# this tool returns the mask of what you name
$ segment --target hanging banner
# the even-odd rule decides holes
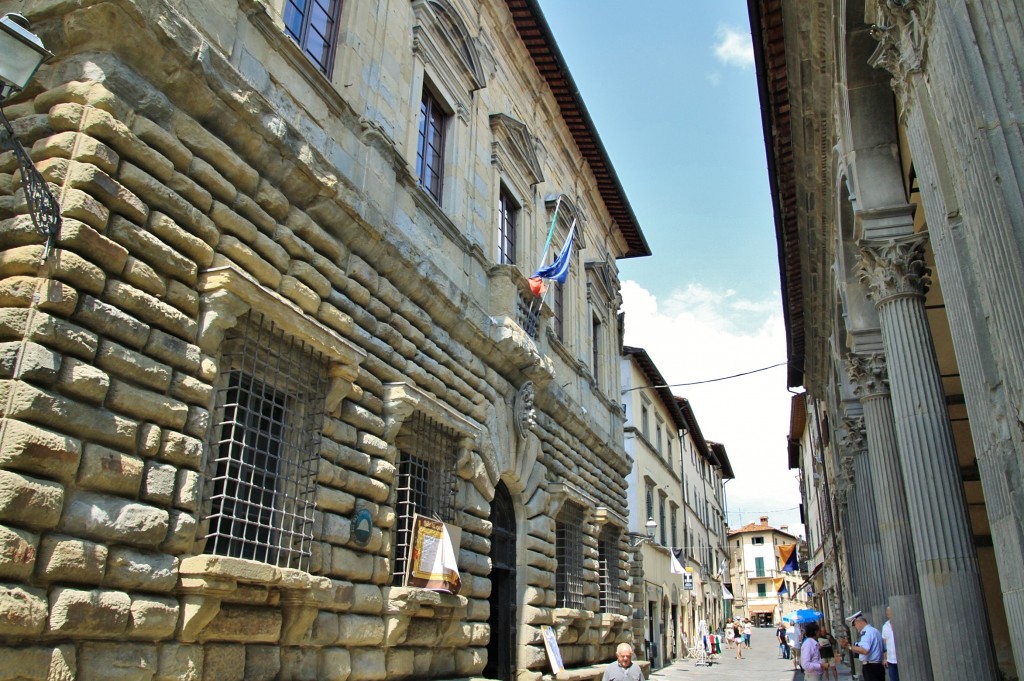
[[[454,549],[451,537],[444,523],[431,517],[414,514],[412,526],[412,544],[406,579],[406,586],[420,587],[457,594],[462,586]]]

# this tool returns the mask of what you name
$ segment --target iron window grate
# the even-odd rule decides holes
[[[618,554],[619,532],[609,528],[601,534],[598,547],[598,558],[600,593],[600,613],[617,613],[620,607]]]
[[[522,294],[518,298],[516,311],[518,324],[530,338],[536,341],[539,335],[539,325],[541,309],[540,301],[535,296]]]
[[[584,587],[582,549],[582,540],[583,508],[577,504],[567,501],[556,518],[556,598],[558,607],[578,609],[584,609]]]
[[[309,569],[320,445],[327,381],[323,358],[254,313],[224,339],[208,469],[209,510],[206,552],[214,554],[251,559],[282,567]]]
[[[454,519],[454,499],[457,489],[456,464],[458,441],[455,430],[443,426],[421,412],[415,412],[407,422],[399,438],[399,466],[396,493],[397,526],[393,577],[395,585],[400,585],[407,570],[412,536],[412,522],[414,514],[426,515],[448,523]]]

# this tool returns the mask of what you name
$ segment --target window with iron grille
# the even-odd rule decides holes
[[[324,358],[253,312],[226,336],[222,347],[207,475],[208,504],[206,553],[251,559],[278,566],[307,569],[311,549],[317,475],[327,381]]]
[[[284,10],[285,32],[296,41],[303,51],[322,73],[330,75],[336,47],[337,31],[336,25],[341,6],[341,0],[286,0]]]
[[[584,609],[584,588],[582,552],[583,546],[583,508],[576,503],[566,502],[556,518],[556,605],[563,608]]]
[[[393,581],[394,585],[401,585],[408,567],[409,554],[412,542],[412,523],[414,513],[450,522],[454,519],[454,498],[456,491],[456,467],[458,440],[455,431],[441,425],[422,412],[415,412],[406,422],[398,439],[399,459],[396,506],[397,516]]]
[[[519,207],[505,188],[503,186],[499,195],[499,212],[500,216],[499,233],[499,264],[516,264],[516,244]]]
[[[417,176],[420,184],[437,203],[441,203],[442,193],[444,144],[447,116],[439,101],[428,89],[424,88],[421,101],[417,154]]]
[[[598,551],[598,560],[600,595],[600,613],[618,613],[620,606],[618,552],[619,532],[616,528],[606,527],[602,532],[599,538]]]

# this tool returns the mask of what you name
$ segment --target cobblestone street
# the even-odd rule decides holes
[[[794,671],[792,662],[779,657],[779,647],[775,638],[775,628],[755,628],[752,634],[751,648],[742,650],[743,659],[735,659],[736,650],[725,647],[721,655],[715,657],[710,666],[697,666],[696,660],[688,659],[677,662],[652,673],[651,679],[659,681],[695,681],[702,678],[708,681],[731,680],[756,681],[803,681],[804,675],[798,671]],[[840,664],[839,669],[839,681],[848,681],[852,678],[848,664]],[[829,681],[834,681],[830,671]]]

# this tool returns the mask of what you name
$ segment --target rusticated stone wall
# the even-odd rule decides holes
[[[555,377],[567,369],[543,338],[535,343],[505,315],[496,314],[480,249],[453,242],[425,207],[414,181],[392,167],[401,144],[363,127],[348,108],[333,120],[331,144],[344,149],[351,167],[316,143],[326,131],[298,127],[282,103],[256,93],[227,56],[186,18],[159,2],[39,3],[35,25],[58,56],[30,90],[4,108],[61,205],[64,223],[55,254],[42,266],[43,243],[28,218],[13,155],[0,154],[0,578],[0,678],[186,680],[455,678],[481,674],[489,640],[490,500],[502,479],[515,497],[519,528],[517,678],[539,680],[548,671],[540,626],[554,626],[567,664],[585,679],[629,636],[626,612],[598,614],[597,535],[603,523],[625,516],[625,457],[611,398],[569,394]],[[204,554],[204,477],[220,338],[247,308],[269,314],[284,328],[330,349],[331,405],[323,427],[312,557],[309,572]],[[459,596],[391,585],[396,473],[395,410],[387,385],[407,385],[420,401],[459,415],[473,434],[459,461],[455,525],[461,528]],[[583,564],[587,593],[584,610],[555,609],[554,514],[567,498],[585,504]],[[515,434],[513,396],[527,379],[537,384],[537,425],[523,437]],[[373,200],[389,175],[394,204],[416,219],[428,241],[411,240]],[[368,509],[374,526],[365,547],[353,541],[352,515]],[[558,126],[534,130],[550,148],[573,156]],[[449,270],[452,249],[464,249],[469,278]],[[531,65],[499,51],[521,78],[538,78]],[[370,36],[374,17],[358,15],[348,30]],[[304,91],[291,102],[314,108],[318,97]],[[519,86],[494,80],[506,97]],[[553,160],[550,183],[561,186]],[[504,2],[488,9],[503,17]]]

